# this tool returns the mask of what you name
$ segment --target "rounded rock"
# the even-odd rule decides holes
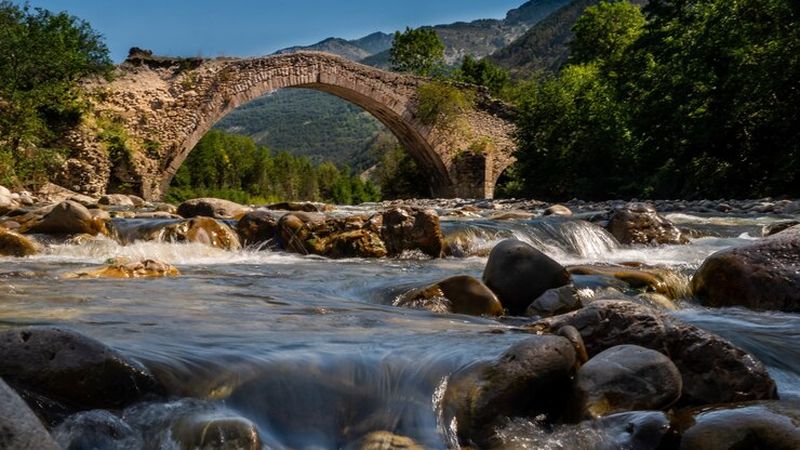
[[[395,305],[415,308],[426,309],[436,312],[446,312],[478,316],[484,315],[489,316],[498,316],[503,314],[503,308],[496,296],[485,284],[471,276],[462,275],[448,278],[423,288],[415,289],[403,294],[397,301]]]
[[[505,308],[513,315],[523,315],[530,304],[549,289],[560,287],[570,283],[570,276],[564,267],[554,260],[528,244],[515,239],[509,239],[501,242],[494,247],[490,253],[483,275],[483,281],[498,297]]]
[[[230,219],[237,218],[248,212],[250,209],[237,203],[228,200],[213,198],[198,198],[188,200],[180,204],[177,209],[177,214],[185,218],[204,217],[208,217],[218,219]]]
[[[576,397],[578,402],[578,414],[585,418],[595,418],[621,412],[640,410],[662,410],[674,404],[681,395],[682,385],[681,374],[669,358],[656,351],[633,345],[620,345],[606,350],[593,357],[577,371],[575,382]]]

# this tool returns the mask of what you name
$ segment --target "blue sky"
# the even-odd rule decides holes
[[[281,48],[297,45],[308,45],[332,36],[352,39],[377,31],[392,32],[398,29],[482,18],[503,18],[507,10],[520,6],[525,0],[263,0],[127,0],[29,0],[30,5],[57,11],[64,10],[90,22],[94,28],[104,35],[114,60],[119,62],[126,56],[129,48],[135,46],[153,50],[156,54],[178,56],[249,56],[269,54]]]

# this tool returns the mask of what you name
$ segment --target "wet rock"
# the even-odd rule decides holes
[[[147,206],[148,204],[144,199],[138,196],[134,195],[127,195],[127,196],[133,204],[134,208],[142,208]]]
[[[570,388],[570,379],[576,363],[576,354],[570,341],[562,337],[550,335],[542,335],[529,338],[515,344],[494,361],[474,364],[454,373],[449,380],[443,403],[445,423],[457,422],[459,440],[463,444],[474,442],[481,446],[486,444],[493,434],[493,430],[505,417],[546,415],[551,421],[562,414]]]
[[[30,256],[36,254],[38,251],[37,245],[28,238],[17,233],[0,227],[0,256],[10,256],[21,257]]]
[[[582,308],[582,303],[574,286],[570,284],[557,288],[549,289],[533,301],[528,307],[525,313],[526,316],[549,317],[565,313]]]
[[[218,219],[230,219],[239,218],[251,209],[234,202],[222,199],[212,198],[198,198],[185,201],[178,206],[176,213],[185,218],[208,217]]]
[[[688,242],[677,227],[657,213],[653,206],[645,203],[629,203],[615,209],[609,221],[608,229],[615,238],[622,244],[684,244]]]
[[[774,222],[769,224],[762,227],[762,237],[768,237],[795,226],[800,225],[800,221],[796,220],[786,220],[784,221]]]
[[[173,424],[171,428],[171,434],[181,449],[216,450],[258,450],[262,448],[261,441],[257,428],[254,424],[245,418],[236,416],[222,417],[215,415],[186,416]]]
[[[674,448],[669,433],[669,420],[663,412],[647,411],[620,413],[593,420],[584,421],[577,424],[558,425],[554,426],[523,419],[513,419],[500,429],[493,440],[491,448],[508,450],[515,449],[532,449],[619,450],[623,449],[640,450],[664,450]]]
[[[749,245],[717,252],[708,257],[694,275],[692,281],[693,292],[703,305],[712,307],[741,306],[758,310],[778,310],[792,312],[800,312],[800,228],[792,227],[773,236]]]
[[[621,412],[640,410],[661,410],[667,408],[676,402],[681,395],[682,385],[681,374],[669,358],[656,351],[633,345],[620,345],[608,349],[596,355],[578,370],[575,379],[575,385],[578,413],[583,418],[595,418]]]
[[[763,364],[752,355],[737,347],[720,337],[684,323],[652,308],[623,300],[595,300],[583,308],[570,313],[541,320],[532,326],[533,330],[554,332],[566,325],[574,326],[581,334],[590,357],[616,345],[631,344],[655,350],[669,357],[681,373],[683,387],[680,405],[697,405],[777,398],[776,386]]]
[[[167,203],[165,203],[157,202],[153,204],[154,211],[159,212],[166,212],[172,214],[177,214],[177,207],[174,205]]]
[[[689,282],[687,278],[667,268],[651,267],[629,265],[625,266],[617,265],[568,266],[567,270],[574,275],[597,275],[614,278],[623,281],[632,288],[660,294],[672,299],[686,298],[690,296]]]
[[[346,447],[345,450],[422,450],[425,448],[417,444],[413,439],[403,436],[399,436],[387,431],[378,431],[370,433],[355,443]]]
[[[89,213],[92,215],[93,220],[107,223],[112,219],[111,215],[108,211],[100,209],[92,208],[94,209],[89,209]]]
[[[495,213],[488,217],[489,220],[499,221],[516,220],[528,220],[533,218],[535,214],[531,213],[522,211],[505,211],[501,212]]]
[[[275,210],[297,212],[307,212],[311,213],[322,212],[330,212],[335,208],[331,205],[322,203],[304,202],[282,202],[268,205],[264,208],[271,210]]]
[[[48,327],[12,328],[0,333],[0,376],[25,395],[40,396],[59,402],[72,410],[113,409],[122,407],[140,399],[147,394],[161,394],[161,385],[144,366],[121,355],[112,349],[93,339],[70,330]]]
[[[42,201],[50,203],[60,203],[69,200],[76,202],[87,207],[92,207],[97,205],[97,199],[91,197],[65,188],[61,186],[51,183],[46,183],[36,192],[36,196]]]
[[[567,285],[570,281],[570,277],[566,270],[557,262],[528,244],[515,239],[508,239],[497,244],[490,253],[483,275],[483,281],[498,297],[505,308],[513,315],[523,315],[530,304],[549,289]]]
[[[722,406],[685,412],[676,417],[677,427],[681,433],[680,450],[727,450],[750,449],[795,450],[800,448],[800,414],[796,406],[790,410],[783,410],[778,402],[758,403]]]
[[[81,412],[68,417],[53,430],[53,437],[63,449],[74,450],[90,449],[95,450],[135,449],[144,448],[144,443],[140,434],[124,421],[110,412],[102,410],[92,410],[94,411]]]
[[[282,247],[289,251],[302,254],[314,254],[334,258],[364,257],[371,258],[379,258],[388,254],[379,234],[380,226],[380,216],[353,216],[341,218],[326,217],[319,215],[307,213],[291,213],[283,216],[278,222],[278,233]]]
[[[573,212],[567,207],[563,205],[559,204],[554,204],[546,209],[543,213],[544,216],[556,215],[557,216],[572,216]]]
[[[237,234],[228,226],[211,218],[205,217],[197,217],[178,223],[172,224],[155,231],[155,235],[150,237],[151,240],[158,237],[168,242],[179,242],[198,243],[207,245],[225,250],[238,250],[241,246]]]
[[[59,447],[33,412],[22,398],[0,378],[0,449],[6,450],[58,450]]]
[[[254,245],[276,240],[277,234],[279,217],[274,212],[263,210],[255,210],[247,213],[238,220],[236,228],[243,245]]]
[[[388,209],[382,213],[382,224],[381,235],[390,256],[398,255],[407,250],[419,250],[428,255],[436,258],[443,256],[444,246],[444,240],[438,215],[433,210],[407,207]]]
[[[181,216],[164,211],[154,211],[150,212],[137,212],[132,218],[139,219],[182,219]]]
[[[107,206],[126,207],[135,207],[134,203],[128,195],[120,194],[108,194],[99,198],[97,202],[98,204]]]
[[[401,295],[395,303],[396,306],[426,309],[435,312],[445,312],[478,316],[484,315],[489,316],[498,316],[503,314],[503,307],[493,292],[480,281],[470,276],[454,276],[422,288],[412,290]]]
[[[24,233],[36,233],[60,235],[81,234],[108,234],[105,220],[99,217],[95,217],[86,207],[74,201],[67,200],[51,208],[31,213],[31,216],[25,218],[19,230]]]
[[[174,277],[181,275],[178,269],[167,263],[160,261],[149,259],[138,261],[117,261],[103,267],[73,272],[66,274],[63,278],[74,279],[84,279],[107,278],[119,279],[134,278],[151,278]]]

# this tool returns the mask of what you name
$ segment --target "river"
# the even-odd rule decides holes
[[[666,216],[678,225],[706,234],[685,246],[623,247],[601,228],[573,219],[541,218],[495,222],[484,217],[442,217],[442,227],[457,256],[434,260],[411,254],[400,258],[335,260],[254,249],[229,252],[197,244],[138,242],[125,246],[105,237],[80,245],[52,244],[40,256],[0,259],[0,315],[2,326],[51,325],[68,327],[92,337],[146,364],[169,387],[170,399],[143,403],[115,413],[144,433],[116,441],[119,448],[176,448],[169,419],[194,410],[215,417],[244,417],[256,425],[266,448],[343,448],[368,431],[385,430],[409,437],[427,448],[445,448],[453,442],[452,432],[439,416],[440,384],[449,373],[475,361],[493,358],[527,335],[516,331],[514,321],[434,313],[391,306],[398,293],[459,273],[481,277],[488,250],[503,237],[525,240],[565,265],[634,261],[666,266],[687,277],[714,251],[750,242],[760,236],[762,226],[777,219],[771,216],[739,217],[674,213]],[[767,365],[783,398],[800,397],[800,315],[739,309],[705,309],[687,299],[674,314],[683,320],[720,335],[753,353]],[[64,280],[63,273],[97,265],[115,256],[161,259],[180,268],[180,277],[142,280]],[[604,287],[590,276],[575,276],[576,284],[590,294]],[[87,431],[77,422],[56,432],[78,434]],[[118,228],[136,226],[134,222],[116,218]],[[571,448],[568,444],[553,444],[551,448]]]

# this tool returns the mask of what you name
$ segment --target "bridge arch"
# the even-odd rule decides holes
[[[124,166],[102,158],[103,142],[96,136],[78,140],[79,155],[67,163],[77,167],[95,166],[96,178],[88,187],[81,187],[81,191],[105,190],[114,175],[149,200],[162,198],[175,174],[196,144],[219,120],[234,109],[270,92],[285,88],[308,88],[332,94],[360,107],[381,121],[398,139],[428,176],[427,182],[435,196],[491,197],[496,175],[512,161],[513,142],[511,138],[514,128],[501,104],[481,94],[475,110],[464,114],[466,128],[456,129],[425,124],[416,115],[418,87],[430,81],[424,78],[384,71],[333,55],[317,52],[298,52],[257,58],[177,59],[154,57],[149,54],[132,54],[119,68],[113,82],[100,81],[89,87],[103,94],[95,96],[95,110],[98,117],[111,117],[121,122],[138,146]],[[474,152],[473,142],[491,142],[491,152]],[[88,184],[85,180],[71,181],[69,185]]]

